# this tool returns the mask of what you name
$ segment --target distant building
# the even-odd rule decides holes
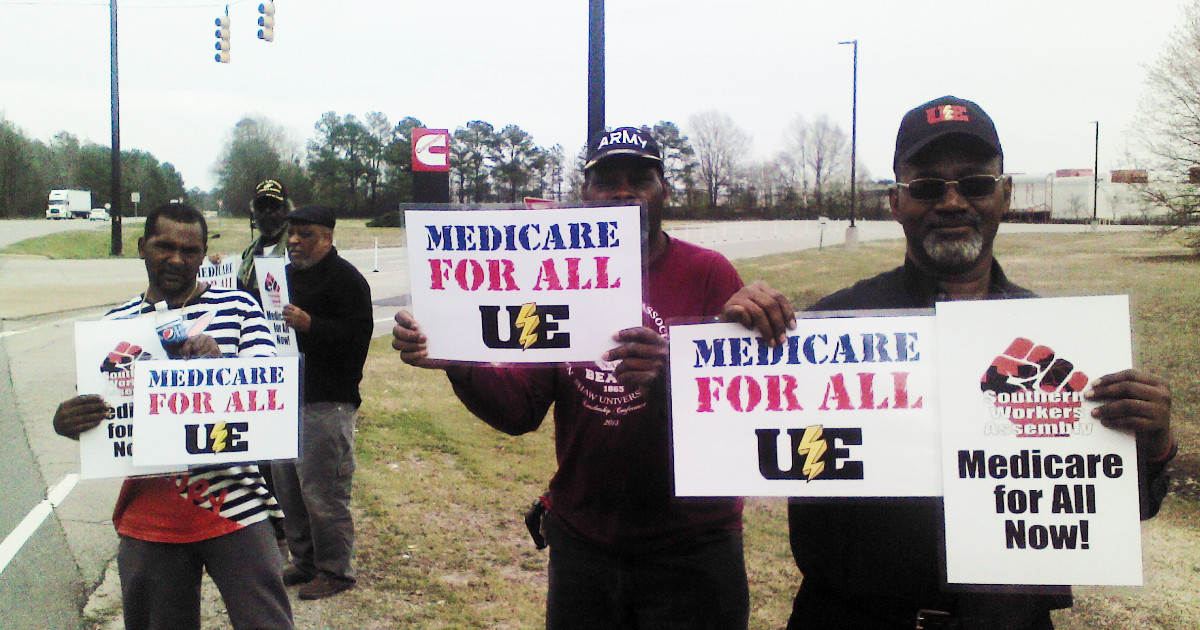
[[[1023,173],[1011,174],[1013,182],[1013,195],[1009,220],[1035,222],[1052,221],[1090,221],[1093,217],[1093,169],[1063,169],[1052,173],[1032,174]],[[1118,222],[1131,219],[1142,219],[1164,214],[1165,210],[1160,209],[1147,213],[1134,186],[1161,179],[1145,170],[1125,170],[1101,171],[1096,190],[1095,218],[1104,222]]]

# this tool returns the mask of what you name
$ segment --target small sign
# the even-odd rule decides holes
[[[197,273],[197,281],[206,283],[210,286],[218,288],[237,289],[237,272],[240,265],[240,259],[235,256],[225,256],[219,264],[215,264],[206,256]]]
[[[937,305],[947,575],[949,583],[1037,585],[1140,585],[1142,580],[1136,443],[1133,435],[1107,428],[1089,415],[1095,405],[1082,397],[1092,379],[1132,367],[1128,296],[1066,298],[948,302]]]
[[[800,318],[784,344],[771,347],[739,324],[717,323],[672,326],[670,330],[671,401],[676,495],[681,496],[811,496],[856,497],[938,496],[941,492],[934,362],[934,317],[924,316],[851,318]]]
[[[101,396],[109,409],[108,416],[101,424],[79,436],[81,479],[96,479],[165,473],[183,470],[183,466],[137,466],[134,462],[134,433],[133,429],[134,405],[134,366],[139,361],[168,358],[156,332],[153,317],[75,323],[77,390],[79,394],[93,394]]]
[[[436,172],[449,172],[450,134],[446,129],[413,128],[412,133],[412,162],[414,171],[423,172],[431,171]]]
[[[134,371],[135,424],[140,446],[134,462],[140,465],[196,465],[296,458],[298,452],[299,382],[298,357],[256,357],[157,361],[141,361]]]
[[[283,257],[255,257],[256,277],[263,310],[274,335],[277,356],[299,356],[294,331],[285,323],[282,309],[291,302],[286,270],[288,259]]]
[[[617,331],[642,325],[641,209],[635,206],[521,210],[407,210],[405,214],[413,313],[427,337],[430,358],[470,362],[532,363],[593,362],[615,345],[611,337]]]

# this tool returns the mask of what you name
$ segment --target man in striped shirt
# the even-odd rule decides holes
[[[122,587],[124,617],[127,630],[198,630],[200,626],[200,583],[203,570],[207,572],[219,588],[234,628],[292,629],[291,610],[282,579],[282,565],[271,521],[282,516],[256,465],[214,466],[196,466],[183,473],[126,479],[112,517],[120,538],[117,560]],[[105,314],[105,319],[133,318],[165,309],[178,314],[185,323],[210,317],[203,331],[165,349],[172,358],[275,356],[272,334],[257,303],[243,291],[210,287],[195,278],[207,250],[207,225],[201,213],[184,204],[167,204],[149,213],[138,249],[149,277],[146,291]],[[54,415],[55,432],[74,439],[103,422],[109,407],[98,395],[79,395],[62,403]]]

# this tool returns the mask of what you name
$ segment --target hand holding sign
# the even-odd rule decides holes
[[[308,313],[299,307],[289,303],[283,307],[282,313],[284,320],[288,326],[299,332],[308,332],[312,324],[312,318]]]
[[[614,376],[623,386],[646,387],[664,373],[667,359],[669,355],[669,347],[666,339],[651,329],[644,327],[621,330],[612,337],[622,345],[608,351],[603,356],[603,361],[620,361],[613,371]]]
[[[1104,425],[1114,429],[1136,432],[1139,451],[1144,455],[1159,461],[1168,455],[1173,442],[1170,429],[1171,393],[1169,385],[1156,377],[1136,369],[1131,369],[1104,376],[1094,382],[1084,397],[1102,403],[1092,412],[1092,416],[1100,420]]]
[[[53,426],[56,433],[65,437],[78,440],[79,434],[98,426],[106,417],[109,407],[99,395],[80,395],[62,402],[58,407],[53,418]]]
[[[740,323],[747,328],[759,332],[768,341],[768,345],[785,344],[787,331],[795,329],[796,323],[794,311],[786,297],[762,281],[758,281],[750,285],[744,286],[725,303],[719,317],[723,321]]]
[[[397,324],[393,328],[393,334],[392,347],[401,353],[401,359],[407,364],[417,367],[428,369],[447,369],[451,363],[447,361],[428,358],[427,339],[414,317],[406,311],[398,311],[394,318]]]

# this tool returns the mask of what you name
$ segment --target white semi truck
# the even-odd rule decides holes
[[[46,219],[55,219],[88,218],[92,208],[90,191],[62,189],[56,189],[49,192]]]

